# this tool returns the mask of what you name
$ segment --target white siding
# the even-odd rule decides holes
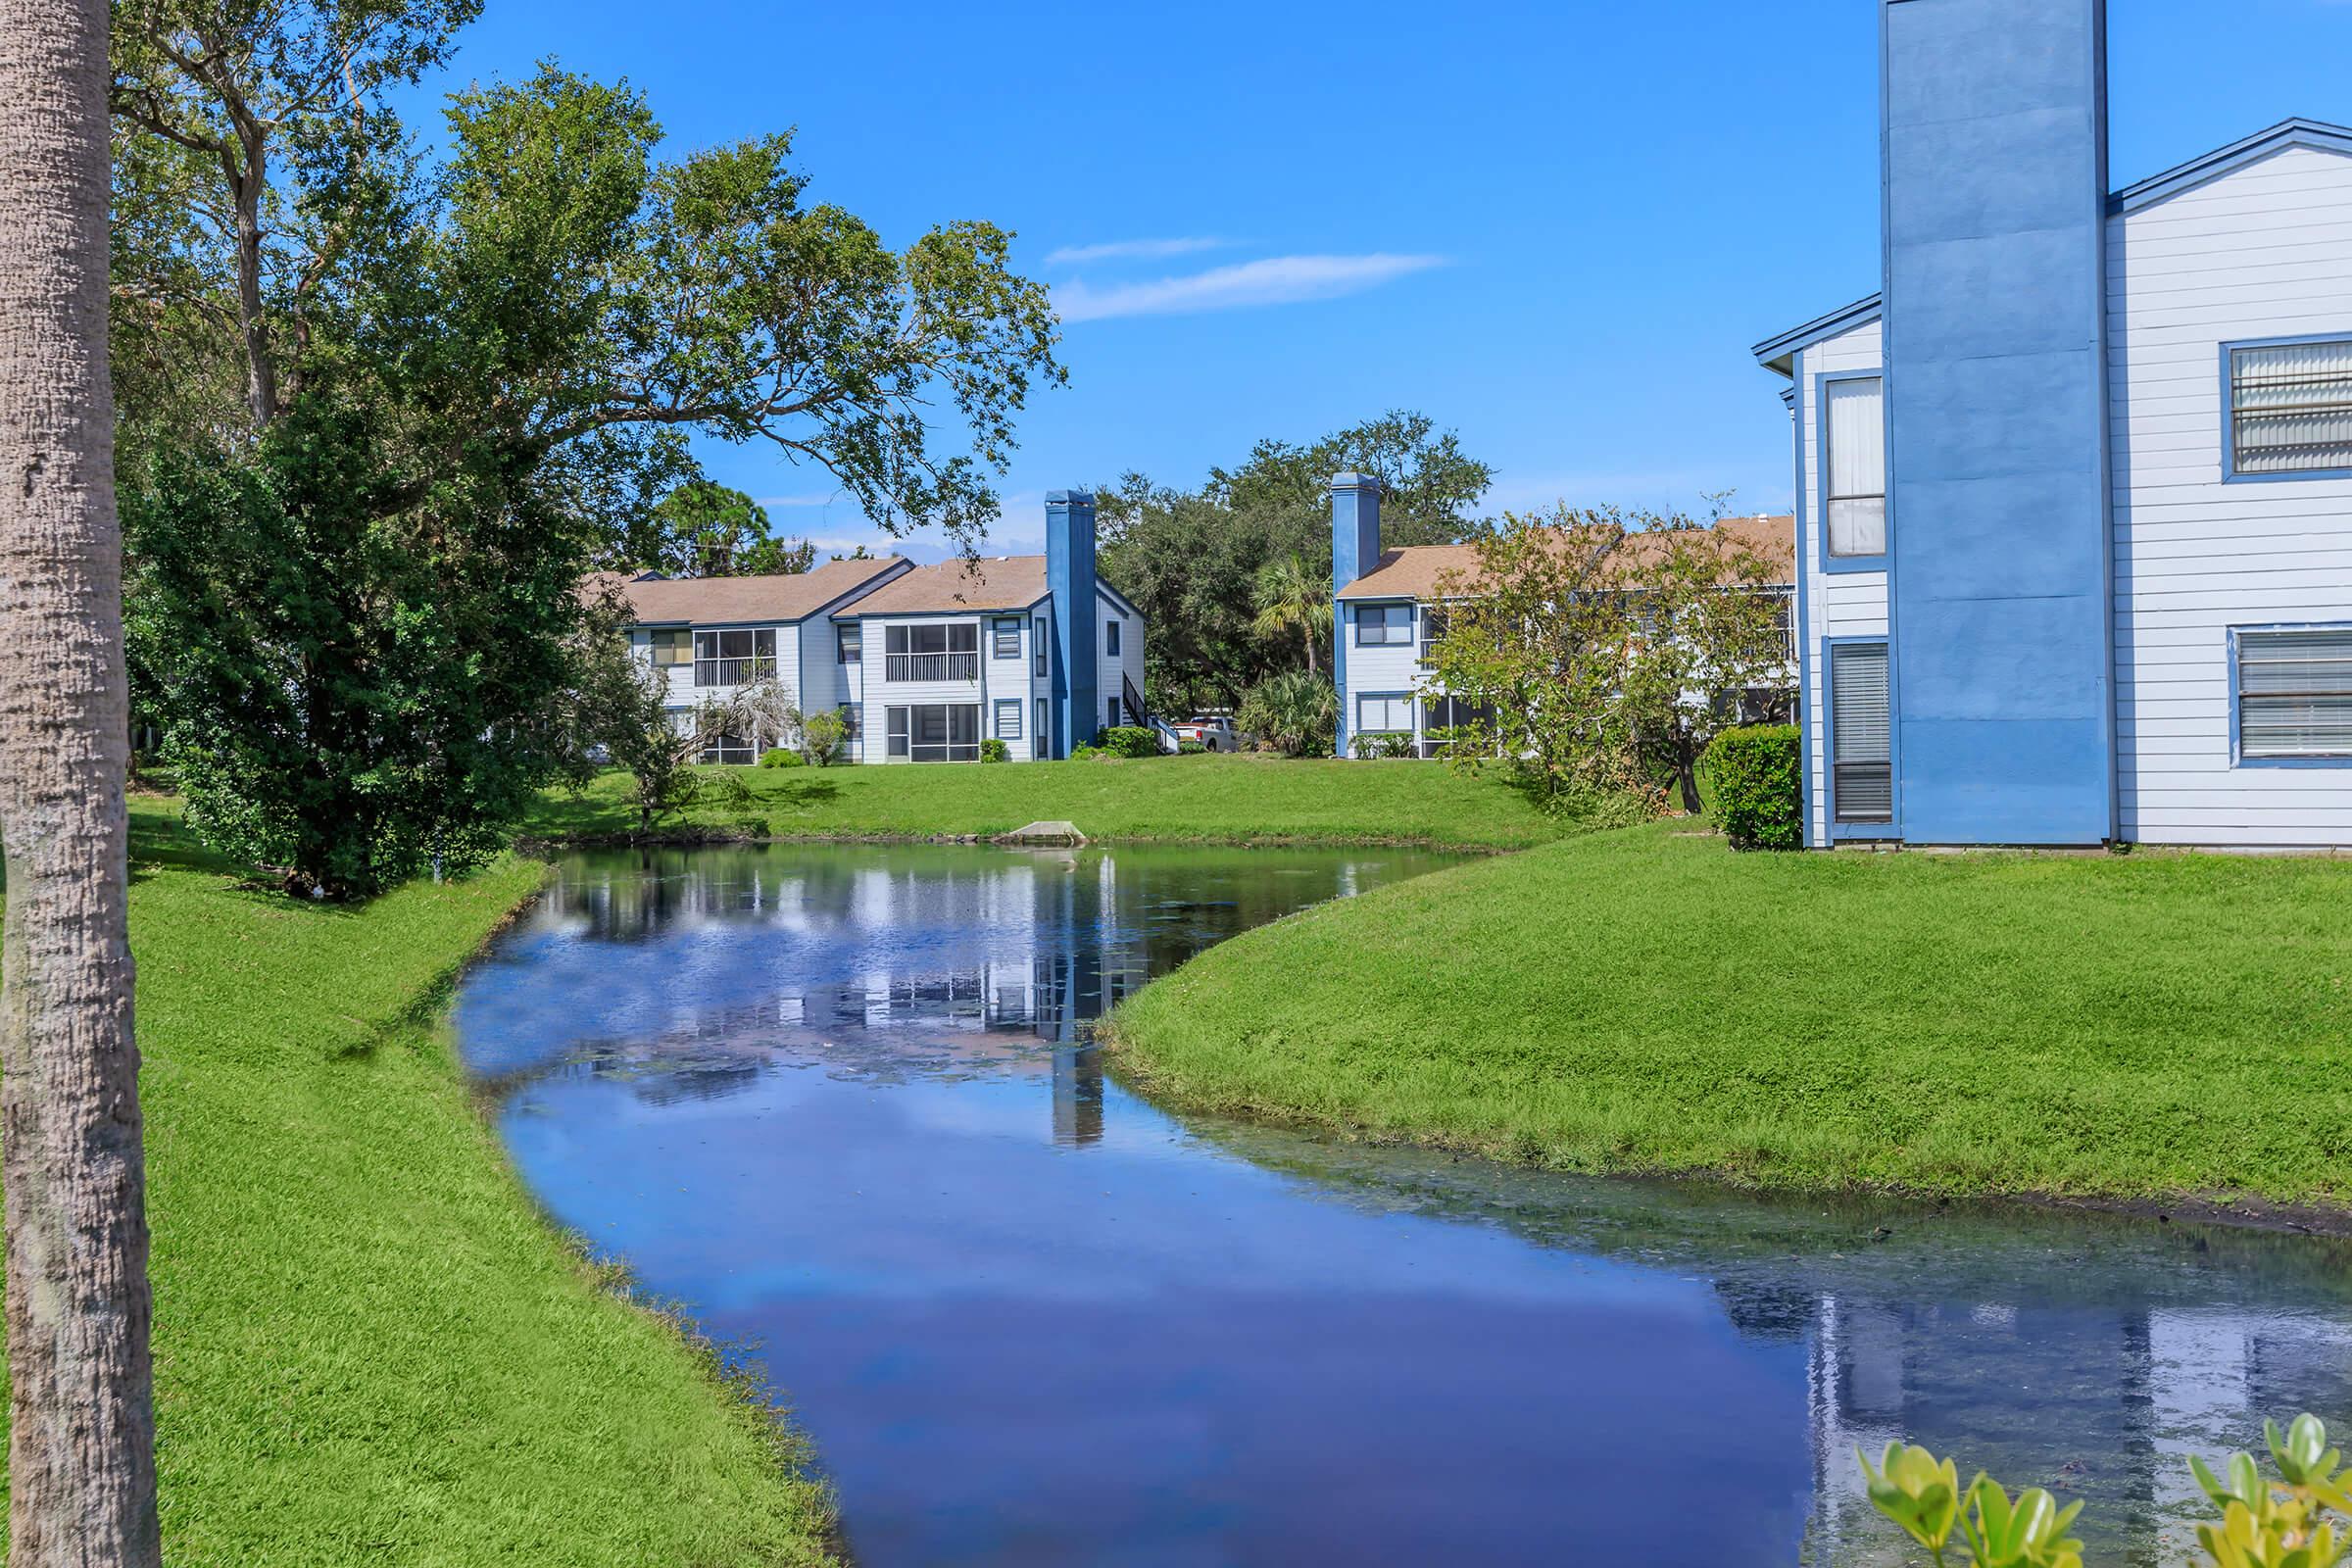
[[[1018,736],[1005,738],[1010,761],[1035,760],[1035,709],[1030,671],[1034,633],[1031,616],[1026,611],[986,615],[981,620],[983,681],[989,697],[982,717],[984,737],[999,737],[996,710],[998,701],[1010,701],[1019,705]],[[995,624],[1000,619],[1009,619],[1020,627],[1010,659],[995,658]]]
[[[989,734],[990,701],[986,616],[967,613],[862,617],[864,696],[861,730],[865,738],[864,760],[876,762],[907,760],[887,756],[887,708],[945,704],[980,707],[981,736]],[[888,629],[895,626],[934,625],[943,623],[975,625],[981,631],[980,677],[971,680],[891,681],[886,677]]]
[[[2352,620],[2352,479],[2223,482],[2222,343],[2340,331],[2352,336],[2352,156],[2296,147],[2110,222],[2109,304],[2121,834],[2144,843],[2272,846],[2352,845],[2352,768],[2231,766],[2229,628],[2277,622]]]
[[[796,702],[801,700],[802,662],[797,622],[732,622],[695,626],[694,633],[768,628],[775,632],[776,673],[779,682],[792,691]],[[668,706],[673,715],[682,715],[696,709],[707,699],[725,701],[739,688],[732,686],[697,687],[694,662],[668,665]],[[640,660],[651,662],[651,630],[637,627],[630,632],[632,651]],[[772,739],[762,737],[756,744],[773,744]]]
[[[1420,725],[1418,695],[1425,682],[1425,672],[1419,662],[1420,614],[1417,606],[1413,623],[1413,642],[1403,645],[1359,646],[1356,641],[1356,611],[1364,606],[1350,602],[1347,606],[1346,690],[1342,694],[1345,723],[1351,740],[1356,731],[1357,698],[1365,694],[1406,694],[1413,699],[1416,742]]]
[[[1800,528],[1795,544],[1806,621],[1802,634],[1804,689],[1801,694],[1810,842],[1817,845],[1829,842],[1827,772],[1821,745],[1825,729],[1818,716],[1827,712],[1826,639],[1887,635],[1887,585],[1885,571],[1824,572],[1819,531],[1826,525],[1816,381],[1821,374],[1879,371],[1884,364],[1882,324],[1874,320],[1806,348],[1794,359]],[[1900,521],[1889,518],[1889,535]]]
[[[1122,693],[1122,678],[1133,685],[1149,706],[1149,694],[1145,687],[1143,661],[1145,627],[1142,615],[1126,612],[1113,599],[1098,590],[1101,625],[1121,624],[1121,652],[1115,658],[1104,652],[1108,640],[1099,632],[1098,705],[1105,710],[1097,719],[1107,717],[1107,700]],[[1134,714],[1131,721],[1141,724],[1144,714]]]

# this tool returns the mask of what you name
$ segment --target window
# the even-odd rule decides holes
[[[973,622],[936,622],[890,626],[886,631],[886,681],[978,680],[978,625]]]
[[[756,760],[752,745],[746,737],[730,732],[704,735],[700,760],[706,764],[747,765]]]
[[[1038,617],[1033,622],[1033,672],[1036,677],[1042,678],[1048,675],[1050,651],[1048,637],[1048,623],[1044,617]]]
[[[1434,646],[1446,636],[1449,622],[1447,612],[1442,608],[1432,606],[1422,612],[1419,650],[1420,662],[1430,663]]]
[[[1048,699],[1040,697],[1034,701],[1033,755],[1043,758],[1050,754],[1052,744]]]
[[[2242,630],[2235,633],[2238,756],[2244,760],[2352,760],[2352,626],[2304,629]]]
[[[2352,337],[2329,340],[2232,346],[2228,350],[2229,398],[2229,474],[2255,476],[2352,470]]]
[[[1826,383],[1823,394],[1824,433],[1827,444],[1827,550],[1830,558],[1881,558],[1886,553],[1886,466],[1883,378],[1848,378]]]
[[[886,709],[886,754],[892,758],[904,758],[909,755],[909,709],[894,706]]]
[[[1122,622],[1115,620],[1104,622],[1104,636],[1103,651],[1104,657],[1119,658],[1121,653],[1121,644]]]
[[[1409,733],[1413,728],[1413,701],[1409,694],[1359,694],[1356,701],[1356,720],[1353,728],[1360,733]]]
[[[1452,731],[1476,723],[1493,725],[1496,710],[1490,705],[1475,705],[1464,699],[1448,696],[1436,696],[1422,699],[1423,739],[1422,752],[1423,757],[1436,757],[1453,745],[1458,738]]]
[[[1123,722],[1122,706],[1119,698],[1113,697],[1106,700],[1106,727],[1119,727]]]
[[[1832,797],[1837,820],[1847,822],[1886,822],[1891,820],[1890,713],[1887,656],[1886,644],[1832,644],[1830,670],[1834,750]]]
[[[695,683],[696,687],[732,686],[774,675],[776,667],[776,633],[772,627],[754,630],[701,631],[694,632]]]
[[[1000,660],[1017,660],[1020,656],[1020,618],[996,618],[992,623],[992,658]]]
[[[859,709],[857,703],[844,703],[837,706],[837,713],[843,724],[843,736],[845,741],[853,741],[858,738],[859,727]]]
[[[694,656],[694,634],[686,629],[662,629],[651,632],[650,646],[652,662],[657,666],[682,665],[692,662]]]
[[[854,622],[841,624],[836,626],[837,662],[843,665],[858,664],[861,662],[862,632],[859,625]]]
[[[979,758],[980,710],[978,704],[891,707],[886,711],[888,726],[887,749],[889,757],[905,757],[915,762],[973,761]]]
[[[995,738],[1007,741],[1015,741],[1021,739],[1021,703],[1016,699],[998,699],[994,705]]]
[[[1356,645],[1361,646],[1410,646],[1413,640],[1413,605],[1361,606],[1356,612]]]

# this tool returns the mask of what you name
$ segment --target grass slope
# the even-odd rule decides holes
[[[2129,1196],[2222,1192],[2328,1206],[2352,1202],[2352,864],[2155,854],[2127,858],[1893,855],[1733,856],[1721,841],[1660,825],[1572,841],[1332,903],[1223,945],[1130,999],[1111,1023],[1116,1048],[1132,1070],[1177,1102],[1442,1143],[1580,1171],[1708,1171],[1762,1185],[1816,1189],[1867,1185],[1941,1191]]]
[[[699,1564],[822,1561],[823,1495],[780,1462],[791,1457],[759,1413],[717,1388],[705,1358],[662,1322],[602,1292],[536,1212],[466,1096],[436,1014],[448,978],[538,880],[538,866],[511,860],[459,885],[410,887],[361,908],[311,907],[236,884],[227,867],[199,854],[162,807],[134,805],[133,934],[151,1184],[160,1462],[167,1555],[174,1564]]]
[[[1436,765],[1212,755],[1147,760],[974,765],[867,765],[814,769],[726,768],[754,792],[749,809],[710,802],[686,814],[687,823],[750,836],[817,837],[992,835],[1038,820],[1068,819],[1095,840],[1193,842],[1410,843],[1451,848],[1521,848],[1557,839],[1564,830],[1499,778],[1467,778]],[[625,775],[614,771],[599,778],[583,796],[552,793],[526,830],[544,838],[582,838],[626,833],[633,825]]]

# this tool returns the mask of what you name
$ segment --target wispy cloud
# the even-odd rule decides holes
[[[1100,243],[1060,248],[1046,256],[1045,265],[1052,267],[1074,266],[1102,261],[1138,259],[1157,259],[1197,253],[1222,247],[1230,242],[1216,237],[1195,236],[1191,237],[1151,238]]]
[[[1099,287],[1078,279],[1054,288],[1055,309],[1065,322],[1138,316],[1203,312],[1328,299],[1363,291],[1401,276],[1445,265],[1446,257],[1377,253],[1357,256],[1305,255],[1278,257],[1218,268],[1192,274]]]

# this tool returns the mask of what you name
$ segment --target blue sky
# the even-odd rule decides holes
[[[1032,402],[993,549],[1036,548],[1042,492],[1138,470],[1189,485],[1264,435],[1304,440],[1394,406],[1427,411],[1499,470],[1490,508],[1610,503],[1696,510],[1701,492],[1733,488],[1743,511],[1788,505],[1786,416],[1748,344],[1876,289],[1875,0],[1690,0],[1683,4],[1196,3],[1188,6],[693,3],[492,0],[459,52],[457,77],[521,76],[540,56],[643,87],[678,149],[794,125],[812,196],[850,207],[901,245],[940,220],[981,217],[1017,231],[1018,265],[1057,287],[1070,383]],[[2114,175],[2121,185],[2295,114],[2352,123],[2352,4],[2344,0],[2110,0]],[[880,538],[815,469],[791,467],[767,450],[707,446],[711,473],[769,503],[778,528],[838,547]],[[908,542],[926,560],[943,553],[933,536]]]

